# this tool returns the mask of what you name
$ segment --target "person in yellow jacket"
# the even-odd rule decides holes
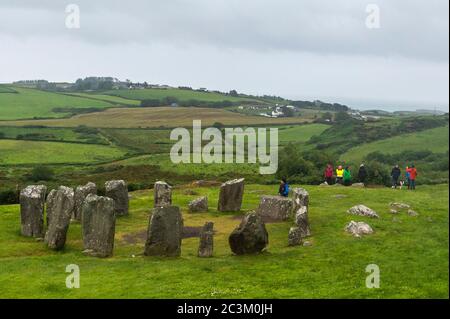
[[[343,180],[344,170],[342,166],[343,165],[339,165],[337,169],[336,170],[336,183],[343,184]]]

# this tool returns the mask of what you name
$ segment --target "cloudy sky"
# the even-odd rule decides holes
[[[85,76],[111,76],[134,81],[174,85],[186,85],[227,91],[232,89],[251,94],[273,94],[295,99],[316,99],[344,103],[361,108],[435,108],[448,110],[449,98],[449,2],[445,0],[304,0],[96,0],[39,0],[0,0],[0,82],[8,82],[24,79],[46,79],[52,81],[72,81]],[[80,10],[80,29],[66,28],[66,6],[70,4],[77,4]],[[379,28],[367,28],[367,22],[376,24],[376,12],[366,7],[375,3],[379,9]]]

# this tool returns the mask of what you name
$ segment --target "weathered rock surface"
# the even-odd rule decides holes
[[[218,205],[218,211],[239,211],[241,208],[244,190],[244,178],[240,179],[236,179],[232,180],[226,182],[221,185],[220,190]]]
[[[345,228],[346,231],[350,233],[354,236],[356,237],[360,237],[363,235],[365,235],[373,233],[373,231],[371,227],[366,223],[362,222],[359,222],[351,221]]]
[[[115,203],[112,198],[89,194],[84,201],[82,209],[82,233],[84,248],[83,254],[84,253],[91,256],[100,257],[107,257],[112,256],[114,245],[115,225],[116,219],[114,207]]]
[[[348,210],[348,213],[355,215],[364,216],[372,218],[379,218],[378,214],[373,210],[364,205],[357,205],[355,206],[354,206]]]
[[[190,213],[191,212],[207,212],[208,210],[208,200],[207,196],[203,196],[192,200],[188,205]]]
[[[398,214],[399,212],[395,209],[390,209],[390,213],[393,214]]]
[[[364,183],[354,183],[350,186],[352,187],[359,188],[363,188],[365,187]]]
[[[301,229],[298,227],[291,227],[289,231],[288,238],[288,244],[289,246],[293,246],[302,245],[304,236]]]
[[[308,216],[309,204],[309,193],[305,189],[301,188],[295,188],[293,191],[293,209],[294,213],[295,223],[301,230],[303,237],[310,236],[311,232],[310,229]]]
[[[92,183],[93,182],[89,182],[85,185],[81,185],[76,187],[74,194],[74,198],[75,204],[73,215],[72,217],[74,220],[81,221],[83,203],[88,194],[97,194],[97,189],[96,184]]]
[[[21,190],[20,195],[21,230],[21,235],[29,237],[44,237],[44,213],[45,197],[47,189],[45,185],[31,185]]]
[[[211,257],[213,254],[213,242],[214,230],[213,232],[214,223],[212,222],[206,222],[201,231],[200,236],[200,240],[198,252],[198,257]]]
[[[260,216],[255,212],[250,212],[245,216],[240,224],[237,228],[233,230],[229,237],[229,241],[230,247],[233,253],[238,255],[247,254],[259,253],[267,246],[268,242],[268,233],[265,227],[265,225]]]
[[[45,237],[45,241],[50,249],[59,250],[63,248],[66,241],[67,231],[69,227],[74,208],[74,192],[72,188],[61,186],[56,190],[52,190],[47,198],[47,231]]]
[[[295,223],[297,227],[298,227],[302,237],[306,237],[311,235],[311,233],[308,218],[308,207],[306,206],[301,206],[297,211],[295,215]]]
[[[168,206],[172,205],[172,187],[168,184],[165,182],[161,181],[157,181],[154,185],[154,207],[159,207]]]
[[[283,221],[288,219],[292,215],[293,207],[293,203],[292,199],[287,197],[279,196],[263,195],[265,196],[261,196],[259,206],[257,212],[260,216],[265,217],[269,217],[270,219]]]
[[[183,219],[179,207],[173,206],[163,206],[154,208],[149,224],[148,231],[147,241],[146,241],[144,254],[148,256],[180,256],[181,252],[181,247],[183,228]]]
[[[46,203],[46,224],[48,228],[49,226],[51,221],[52,215],[52,207],[54,206],[54,202],[57,191],[56,189],[52,189],[48,194],[47,196]]]
[[[126,182],[123,180],[114,180],[105,182],[105,196],[114,199],[114,208],[115,216],[121,216],[128,215],[129,203],[128,191]]]

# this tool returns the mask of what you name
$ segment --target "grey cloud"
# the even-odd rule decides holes
[[[66,3],[59,1],[16,1],[3,1],[0,5],[0,34],[26,38],[44,36],[62,37],[101,45],[135,43],[151,44],[166,43],[177,46],[209,46],[221,49],[239,49],[263,52],[280,51],[307,52],[323,54],[361,55],[388,57],[393,56],[448,62],[448,1],[419,1],[385,0],[381,1],[329,0],[316,1],[274,0],[206,0],[146,1],[140,0],[118,1],[98,1],[78,0],[70,1],[81,6],[81,30],[67,30],[64,26],[64,10]],[[373,30],[365,28],[366,8],[367,3],[378,3],[381,10],[381,29]]]

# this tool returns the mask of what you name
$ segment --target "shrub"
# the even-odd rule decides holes
[[[48,181],[54,178],[54,173],[52,169],[48,167],[44,166],[37,166],[32,170],[31,174],[30,179],[34,181]]]

